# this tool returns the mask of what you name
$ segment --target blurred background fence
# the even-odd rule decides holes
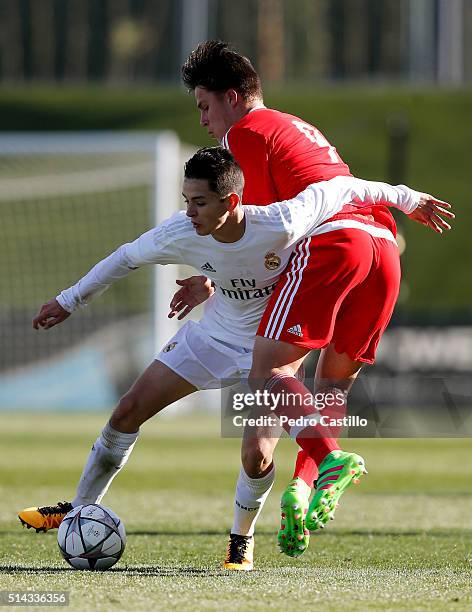
[[[453,202],[458,213],[453,232],[442,237],[401,219],[406,246],[402,256],[404,281],[398,306],[381,349],[375,373],[404,377],[410,373],[461,380],[455,392],[460,404],[471,403],[469,384],[472,359],[471,213],[469,202],[472,89],[472,0],[109,0],[0,0],[0,142],[7,131],[174,130],[182,141],[196,147],[210,142],[199,124],[194,102],[180,84],[180,66],[189,51],[200,41],[212,37],[227,40],[252,59],[263,80],[266,105],[299,115],[322,130],[349,164],[353,173],[364,178],[404,182]],[[52,222],[23,198],[5,196],[5,181],[0,195],[2,260],[0,318],[0,389],[13,380],[21,382],[25,369],[39,381],[54,357],[59,363],[70,340],[66,328],[53,330],[33,341],[30,320],[39,306],[113,248],[150,227],[147,199],[151,176],[116,204],[93,194],[74,199],[73,206],[63,206],[60,196],[50,200],[47,214],[60,215],[65,229],[62,237],[52,235]],[[150,310],[149,290],[143,275],[133,290],[128,284],[113,289],[114,295],[76,315],[79,340],[97,330],[114,299],[114,312],[128,334],[126,323]],[[80,240],[80,233],[90,231],[83,225],[100,207],[103,213],[102,239],[81,258],[82,268],[60,261],[61,240]],[[125,375],[110,375],[98,407],[114,401],[153,354],[148,350]],[[64,157],[32,171],[36,177],[85,172],[83,164],[75,167]],[[22,239],[42,246],[40,250],[29,247],[31,270],[40,265],[45,276],[32,293],[22,267],[29,265],[22,252]],[[423,401],[432,401],[437,393],[427,382],[410,384],[403,396],[413,402],[416,388]],[[0,154],[0,183],[13,175],[21,178],[22,166]],[[75,371],[81,393],[94,386],[81,363]],[[85,163],[100,171],[118,161],[104,156]],[[88,368],[93,372],[110,371],[108,363]],[[34,401],[12,403],[30,409]],[[58,399],[56,408],[75,403]],[[71,278],[65,278],[64,270],[74,268]],[[84,407],[95,407],[91,398]]]
[[[254,60],[266,84],[323,79],[390,79],[461,84],[472,80],[472,41],[467,34],[472,22],[472,6],[469,0],[290,0],[88,0],[0,0],[0,81],[97,82],[178,82],[181,62],[198,41],[215,37],[231,41]]]

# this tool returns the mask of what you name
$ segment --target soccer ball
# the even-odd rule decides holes
[[[75,569],[98,570],[106,570],[113,566],[122,556],[126,542],[126,535],[123,523],[113,511],[103,506],[96,504],[76,506],[66,515],[59,526],[58,535],[58,545],[61,553],[65,560]]]

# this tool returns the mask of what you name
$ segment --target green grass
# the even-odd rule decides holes
[[[259,522],[256,541],[256,572],[242,575],[222,572],[221,566],[232,513],[233,488],[239,465],[239,440],[219,438],[219,421],[206,415],[174,418],[157,418],[143,427],[141,438],[125,470],[118,476],[104,502],[120,514],[128,531],[128,546],[122,559],[114,569],[100,574],[70,570],[57,552],[55,532],[40,535],[20,527],[15,512],[28,505],[54,503],[59,499],[71,499],[85,457],[107,415],[19,415],[3,413],[0,437],[0,589],[70,590],[71,610],[240,610],[318,608],[325,610],[472,610],[472,547],[471,442],[467,440],[348,440],[344,445],[365,455],[370,475],[345,495],[335,521],[325,531],[313,537],[309,551],[297,561],[277,553],[275,536],[278,518],[278,501],[294,460],[295,445],[284,439],[277,450],[278,478]]]

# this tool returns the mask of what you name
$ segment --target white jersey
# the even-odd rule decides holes
[[[218,340],[233,344],[237,342],[241,347],[252,348],[258,324],[270,297],[295,245],[300,239],[317,233],[319,226],[350,202],[363,203],[367,206],[377,202],[388,202],[407,213],[412,212],[418,205],[420,194],[404,186],[393,187],[387,184],[362,180],[350,177],[338,177],[311,185],[293,199],[263,207],[255,206],[244,206],[245,218],[245,232],[241,239],[232,243],[221,243],[211,236],[198,236],[184,210],[175,214],[163,223],[140,236],[134,242],[123,245],[108,257],[100,262],[75,285],[61,292],[57,299],[61,306],[70,312],[102,293],[115,281],[144,264],[186,264],[202,272],[212,280],[215,286],[215,293],[206,303],[201,325],[208,335]],[[385,229],[393,241],[393,235]]]

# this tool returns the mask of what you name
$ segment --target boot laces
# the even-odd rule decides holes
[[[45,517],[53,515],[66,514],[72,510],[72,506],[69,502],[63,501],[65,502],[60,502],[55,506],[47,506],[38,508],[38,512],[45,516]]]
[[[234,563],[240,563],[244,560],[248,545],[251,538],[250,536],[246,536],[235,534],[231,534],[229,544],[229,559]]]

